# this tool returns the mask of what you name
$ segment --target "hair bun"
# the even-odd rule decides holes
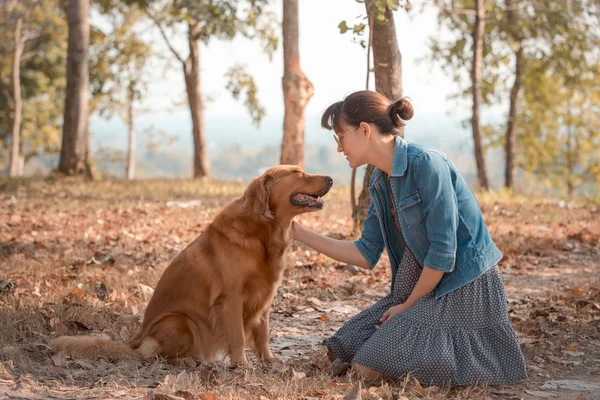
[[[414,109],[410,101],[406,98],[402,98],[397,101],[393,103],[389,106],[389,110],[390,116],[394,122],[394,124],[398,127],[404,126],[404,121],[410,120],[414,114]]]

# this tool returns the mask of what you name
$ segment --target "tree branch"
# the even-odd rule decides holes
[[[454,10],[450,8],[449,8],[445,5],[437,0],[434,0],[434,5],[436,6],[447,13],[451,15],[461,15],[459,14],[467,15],[471,15],[475,16],[476,14],[475,10],[471,9],[472,10],[464,10],[466,9],[460,10]]]
[[[36,34],[26,34],[22,35],[22,40],[23,46],[27,41],[37,39],[43,36],[45,36],[39,32]]]
[[[159,22],[149,11],[150,10],[145,9],[145,12],[158,28],[169,49],[172,53],[181,63],[185,64],[185,61],[183,59],[176,50],[175,50],[167,36],[166,33],[163,28]]]
[[[41,0],[35,0],[31,5],[24,15],[24,20],[27,19],[35,7],[39,4]]]

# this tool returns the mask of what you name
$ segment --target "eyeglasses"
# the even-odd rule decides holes
[[[342,141],[344,137],[348,135],[349,133],[359,131],[357,130],[361,127],[359,126],[347,133],[342,136],[338,136],[337,134],[333,134],[333,137],[336,142],[338,146],[342,146],[343,147]]]

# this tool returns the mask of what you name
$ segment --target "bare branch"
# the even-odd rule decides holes
[[[28,41],[37,39],[45,35],[38,33],[36,34],[24,34],[21,39],[23,44]]]
[[[26,51],[28,52],[23,52],[21,56],[21,62],[25,61],[29,59],[35,55],[36,54],[35,51]]]
[[[184,58],[179,55],[179,54],[172,45],[166,34],[166,33],[157,18],[156,18],[151,14],[149,10],[145,9],[145,12],[158,28],[169,49],[172,53],[181,63],[185,64]]]

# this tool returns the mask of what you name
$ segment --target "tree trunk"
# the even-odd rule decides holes
[[[350,190],[351,204],[352,216],[355,230],[362,226],[362,221],[359,225],[358,220],[357,200],[355,195],[356,183],[356,179],[357,169],[353,167],[351,175],[351,185]],[[369,28],[369,39],[367,47],[367,64],[366,79],[365,90],[369,90],[369,85],[371,69],[370,61],[371,59],[371,54],[373,39],[373,29]],[[373,19],[373,14],[368,15],[369,25],[372,25]]]
[[[393,18],[392,11],[388,8],[385,13],[386,21],[383,23],[378,23],[374,17],[375,10],[370,9],[367,1],[366,4],[370,28],[373,32],[373,52],[375,79],[376,91],[381,93],[387,97],[392,101],[395,101],[402,97],[403,90],[402,83],[402,60],[397,41],[395,25]],[[371,165],[367,165],[363,181],[363,187],[359,197],[355,215],[353,216],[355,229],[362,230],[363,223],[367,216],[368,209],[371,199],[368,189],[370,179],[375,168]]]
[[[194,143],[194,163],[193,178],[199,178],[208,177],[210,173],[208,160],[206,150],[206,143],[203,113],[203,102],[201,92],[199,57],[199,39],[197,38],[200,27],[197,25],[188,24],[188,33],[189,55],[187,59],[183,64],[187,94],[193,126],[192,131]]]
[[[572,110],[571,101],[568,101],[567,114],[568,118],[566,122],[567,126],[567,138],[565,160],[566,168],[565,168],[567,192],[569,200],[573,198],[574,190],[575,161],[578,148],[576,140],[577,137],[573,129]]]
[[[128,151],[127,164],[126,171],[128,180],[135,180],[135,166],[136,168],[135,159],[136,133],[134,119],[134,107],[133,105],[134,101],[131,96],[128,101],[128,120],[129,138]]]
[[[22,39],[21,35],[23,18],[18,18],[16,24],[14,32],[14,53],[12,75],[13,93],[14,111],[12,133],[12,146],[10,159],[9,176],[19,176],[23,174],[22,166],[23,164],[20,159],[20,134],[22,114],[22,101],[20,75],[20,67],[22,52]]]
[[[58,171],[65,174],[80,174],[90,172],[87,160],[89,144],[88,131],[89,92],[88,52],[90,30],[89,25],[89,0],[69,0],[67,8],[68,32],[67,81],[64,117],[62,144]]]
[[[300,63],[298,39],[299,35],[298,22],[298,0],[283,0],[283,38],[284,60],[284,74],[282,80],[285,110],[284,121],[284,130],[281,151],[280,164],[291,164],[303,167],[304,161],[304,139],[305,121],[304,117],[305,109],[314,92],[314,86],[301,70]]]
[[[472,81],[472,95],[473,99],[472,114],[472,126],[474,145],[474,151],[480,188],[485,191],[489,189],[483,149],[481,137],[480,112],[481,96],[482,63],[483,53],[483,42],[485,30],[485,0],[475,0],[475,22],[473,30],[473,57],[471,77]]]
[[[505,178],[505,187],[509,189],[513,188],[515,180],[515,164],[516,142],[517,106],[518,97],[521,86],[521,78],[523,70],[523,48],[520,42],[518,49],[515,53],[515,80],[511,89],[509,113],[507,124],[505,148],[506,157]]]

